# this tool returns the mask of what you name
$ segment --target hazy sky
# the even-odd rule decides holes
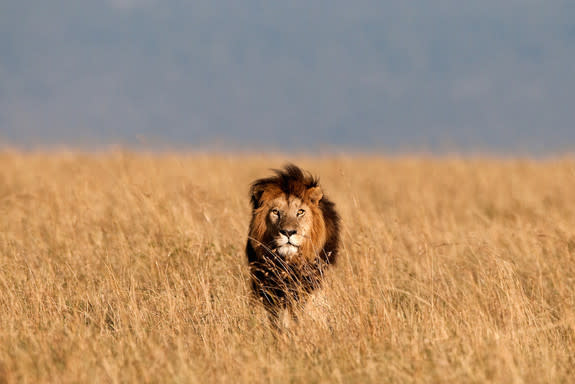
[[[115,143],[160,146],[201,147],[208,144],[248,147],[257,143],[275,149],[339,148],[396,150],[453,148],[505,152],[527,151],[534,153],[575,150],[575,0],[475,0],[319,1],[117,0],[8,0],[0,3],[0,141],[25,145],[64,145],[101,146]]]

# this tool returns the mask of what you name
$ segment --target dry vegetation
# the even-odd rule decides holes
[[[412,382],[572,382],[575,373],[575,160],[521,160],[406,157],[390,158],[346,157],[289,159],[321,176],[325,191],[337,204],[344,221],[343,248],[339,264],[331,270],[322,293],[308,308],[294,331],[275,338],[262,308],[250,302],[243,248],[249,220],[248,182],[268,174],[268,168],[281,166],[286,158],[233,156],[55,153],[50,154],[0,152],[0,383],[77,382],[255,383]]]

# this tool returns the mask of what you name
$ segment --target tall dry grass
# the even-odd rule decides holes
[[[521,160],[406,157],[388,158],[369,157],[287,158],[321,176],[324,190],[337,204],[344,222],[342,250],[338,265],[330,271],[324,289],[306,309],[299,325],[290,332],[275,338],[263,310],[250,301],[243,250],[249,218],[247,184],[285,162],[283,157],[265,156],[32,153],[4,152],[0,154],[0,383],[79,382],[253,383],[416,382],[496,382],[505,383],[572,382],[575,378],[575,160]]]

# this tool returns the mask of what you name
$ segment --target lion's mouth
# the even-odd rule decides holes
[[[280,247],[286,245],[291,245],[295,247],[299,247],[301,244],[301,240],[300,236],[294,235],[288,237],[282,234],[283,235],[277,236],[275,240],[277,247]]]
[[[296,242],[289,240],[283,245],[290,245],[295,247],[299,247],[299,244]]]

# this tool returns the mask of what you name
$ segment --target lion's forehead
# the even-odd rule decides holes
[[[270,206],[278,208],[285,210],[293,209],[297,209],[306,204],[299,197],[292,195],[287,195],[283,194],[276,197],[269,202]]]

